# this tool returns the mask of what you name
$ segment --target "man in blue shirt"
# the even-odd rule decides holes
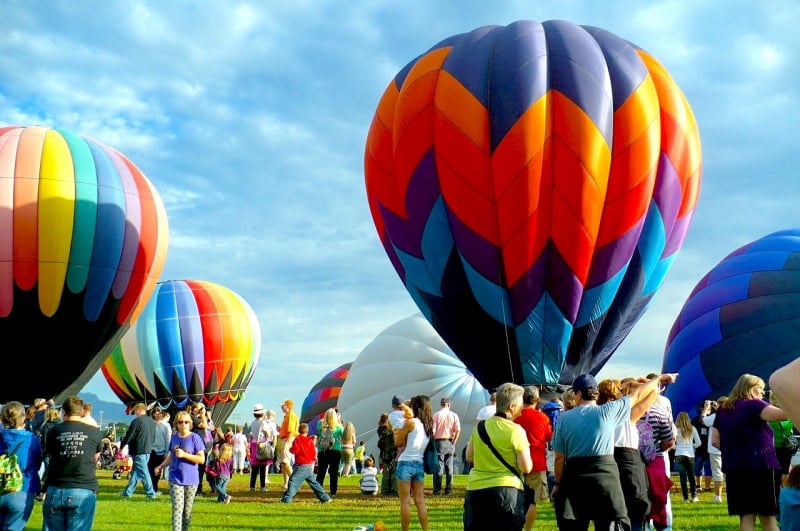
[[[656,379],[650,380],[641,379],[639,384],[631,387],[629,394],[620,399],[597,406],[598,384],[593,375],[585,374],[574,379],[572,389],[578,396],[576,406],[560,415],[552,443],[555,454],[555,486],[552,493],[559,530],[587,530],[590,521],[594,521],[596,529],[631,529],[620,481],[618,469],[614,457],[614,435],[616,427],[630,421],[631,408],[644,402],[647,407],[657,400],[659,384],[675,382],[676,374],[665,374]]]

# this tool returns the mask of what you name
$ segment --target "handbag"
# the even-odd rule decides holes
[[[265,461],[273,459],[275,450],[273,446],[267,441],[257,442],[257,449],[256,456],[257,460],[261,461]]]
[[[798,450],[800,448],[800,444],[794,436],[792,432],[788,433],[783,433],[783,445],[791,454],[795,454]]]
[[[480,421],[477,426],[478,432],[481,439],[503,465],[524,483],[524,479],[518,469],[507,462],[492,444],[485,427],[485,421]]]
[[[423,455],[423,466],[425,474],[434,474],[438,472],[439,466],[438,450],[432,436],[430,438]]]

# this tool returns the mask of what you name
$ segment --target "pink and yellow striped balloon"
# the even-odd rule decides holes
[[[30,374],[32,358],[46,366],[56,360],[58,369],[38,371],[36,378],[9,378],[0,388],[0,401],[13,400],[29,402],[38,397],[50,397],[79,391],[96,372],[151,293],[165,262],[168,237],[167,215],[158,193],[142,172],[119,152],[91,138],[60,129],[13,126],[0,128],[0,331],[5,343],[4,370],[9,374]]]

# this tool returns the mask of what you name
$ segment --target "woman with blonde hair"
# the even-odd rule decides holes
[[[343,465],[342,470],[342,477],[349,477],[350,475],[354,460],[354,453],[356,441],[356,432],[354,424],[348,421],[344,424],[344,429],[341,440],[342,456]]]
[[[722,467],[725,477],[729,515],[739,515],[740,530],[752,530],[755,526],[755,519],[758,514],[763,530],[768,531],[778,530],[776,516],[779,512],[779,496],[781,477],[780,466],[773,443],[773,431],[767,422],[787,419],[785,412],[763,400],[765,382],[759,377],[748,373],[740,377],[726,400],[718,408],[711,433],[711,444],[720,449],[723,456]]]
[[[330,475],[329,493],[332,497],[336,495],[338,488],[339,468],[342,452],[342,436],[344,431],[337,412],[333,407],[325,411],[324,418],[317,422],[317,428],[316,432],[317,438],[318,464],[316,480],[322,487],[326,473]]]
[[[677,430],[675,453],[675,458],[680,478],[681,488],[684,502],[698,502],[697,488],[694,471],[694,465],[695,449],[701,445],[701,440],[698,431],[692,424],[687,412],[683,411],[679,413],[675,423]],[[687,490],[687,478],[689,487]]]

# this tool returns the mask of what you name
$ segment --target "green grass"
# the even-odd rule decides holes
[[[339,489],[336,499],[330,504],[319,504],[307,485],[301,489],[293,504],[289,505],[279,503],[281,492],[280,476],[272,475],[268,493],[249,492],[249,478],[240,475],[233,478],[229,490],[234,500],[227,505],[217,503],[215,498],[198,498],[195,502],[192,528],[199,531],[228,529],[247,530],[337,530],[350,531],[355,527],[380,520],[384,522],[388,530],[399,530],[399,502],[397,498],[370,497],[362,496],[358,488],[358,477],[340,478]],[[171,524],[170,502],[165,483],[161,482],[161,490],[165,492],[159,499],[149,500],[143,495],[141,485],[132,499],[121,499],[117,496],[127,481],[111,479],[111,471],[99,471],[100,487],[94,530],[140,530],[169,529]],[[674,528],[682,530],[720,531],[738,528],[738,518],[728,516],[726,504],[711,504],[711,493],[700,493],[701,503],[683,504],[680,494],[673,493]],[[454,495],[445,497],[430,495],[431,479],[429,475],[426,479],[426,498],[431,530],[452,530],[461,528],[463,497],[466,476],[456,476]],[[538,516],[534,529],[538,531],[556,530],[554,513],[549,503],[540,503]],[[27,529],[41,529],[41,503],[37,502]],[[420,529],[414,512],[411,529]]]

